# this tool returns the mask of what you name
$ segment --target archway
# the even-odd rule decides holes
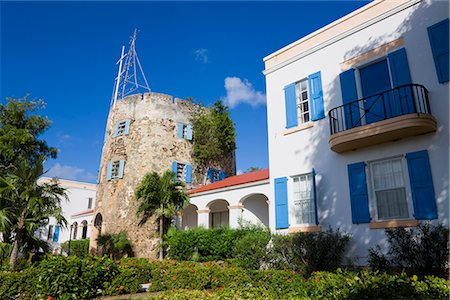
[[[98,235],[101,235],[102,231],[102,222],[103,222],[101,213],[98,213],[95,218],[94,225],[98,232]]]
[[[72,239],[75,240],[77,239],[78,228],[78,224],[79,223],[75,222],[71,225],[72,229]]]
[[[209,210],[210,208],[209,217],[209,227],[212,228],[228,227],[229,225],[229,208],[228,210],[229,203],[225,200],[214,200],[208,204]]]
[[[269,212],[268,197],[263,194],[252,194],[244,197],[240,201],[243,206],[242,219],[249,222],[253,224],[261,224],[269,228]]]
[[[193,205],[194,204],[190,204],[184,208],[182,212],[182,230],[193,229],[191,228],[196,228],[198,224],[198,219],[197,210],[198,210],[197,206]]]
[[[81,222],[82,228],[82,239],[86,239],[87,237],[88,224],[86,220],[84,220]]]

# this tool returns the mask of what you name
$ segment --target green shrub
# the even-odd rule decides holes
[[[432,226],[427,223],[420,223],[417,227],[386,229],[385,233],[388,239],[389,246],[386,254],[382,253],[379,247],[369,249],[369,264],[373,270],[387,271],[391,269],[406,268],[410,268],[413,273],[417,273],[421,275],[431,275],[448,276],[449,266],[449,229],[442,225]]]
[[[97,241],[98,246],[97,249],[97,255],[100,256],[108,255],[112,259],[119,259],[123,257],[128,257],[133,256],[132,246],[130,241],[128,240],[126,232],[122,231],[122,232],[115,234],[103,234],[98,236]]]
[[[82,239],[80,240],[75,240],[67,241],[61,244],[61,248],[64,253],[69,254],[69,241],[70,243],[70,255],[73,255],[81,258],[85,257],[89,255],[89,244],[90,240],[88,239]]]
[[[0,299],[34,299],[38,297],[37,292],[35,287],[38,270],[32,268],[28,268],[28,269],[16,272],[10,272],[8,271],[0,272]]]
[[[273,242],[273,247],[269,258],[268,265],[278,269],[287,269],[292,270],[304,276],[308,276],[314,271],[333,271],[342,265],[342,258],[347,245],[350,240],[349,236],[341,233],[338,229],[335,233],[331,228],[324,232],[304,233],[296,233],[289,236],[278,237],[274,237]]]
[[[245,231],[245,233],[240,239],[236,241],[232,251],[233,251],[233,256],[241,262],[240,265],[247,269],[259,269],[265,258],[267,253],[267,246],[271,238],[270,230],[258,229],[251,230]]]
[[[68,257],[60,256],[50,256],[41,262],[38,267],[38,273],[36,287],[37,292],[44,296],[50,296],[65,299],[89,299],[95,297],[98,289],[102,289],[104,283],[112,280],[115,276],[119,274],[116,264],[112,260],[105,258],[90,257],[82,259],[72,256]]]
[[[302,296],[306,297],[305,282],[304,278],[297,274],[292,271],[278,270],[262,270],[258,271],[250,271],[250,275],[254,286],[263,288],[269,291],[278,298],[281,298],[286,295],[295,292],[297,296]]]

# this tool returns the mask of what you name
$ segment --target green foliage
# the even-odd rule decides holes
[[[335,233],[331,228],[325,232],[303,233],[297,233],[287,236],[273,236],[273,247],[269,255],[268,264],[277,269],[287,269],[292,270],[304,276],[308,276],[314,271],[322,270],[333,271],[342,265],[342,258],[347,245],[350,240],[349,236],[341,233],[338,229]]]
[[[194,113],[192,118],[193,130],[193,142],[194,159],[199,169],[201,174],[205,175],[208,168],[219,162],[232,153],[236,148],[235,137],[236,135],[234,125],[229,115],[228,107],[223,104],[221,100],[217,100],[211,107],[199,109],[197,113]]]
[[[411,268],[413,272],[421,275],[425,275],[429,274],[433,275],[448,276],[449,268],[449,229],[441,224],[436,226],[432,226],[427,223],[420,223],[417,227],[409,228],[402,228],[386,229],[385,233],[388,239],[389,246],[387,254],[383,254],[379,247],[369,249],[369,263],[372,268],[377,270],[384,271],[394,268]]]
[[[38,273],[38,269],[33,268],[29,268],[21,271],[12,272],[8,271],[0,271],[0,299],[37,299],[36,280]]]
[[[238,229],[223,228],[211,229],[207,229],[200,227],[184,231],[170,230],[165,237],[166,242],[169,247],[170,251],[169,255],[171,259],[182,260],[207,261],[222,260],[230,258],[236,258],[244,260],[242,265],[254,268],[259,268],[261,260],[264,255],[265,247],[270,239],[270,235],[269,231],[258,227],[246,227]]]
[[[98,247],[97,251],[99,256],[108,255],[112,259],[119,259],[125,256],[132,256],[133,253],[131,243],[128,239],[126,232],[123,231],[117,234],[103,234],[98,236],[97,241],[97,247]]]
[[[56,158],[57,152],[57,148],[49,147],[45,141],[37,138],[49,128],[51,123],[49,119],[33,113],[40,109],[45,107],[45,103],[41,100],[35,101],[31,101],[26,97],[22,99],[17,99],[7,98],[7,105],[0,104],[0,175],[6,171],[5,168],[16,165],[20,161],[25,160],[32,165],[49,157]]]
[[[70,255],[73,255],[78,257],[81,258],[85,257],[89,255],[89,246],[90,240],[88,239],[83,239],[79,240],[71,240],[70,243]],[[69,253],[69,241],[67,241],[63,243],[62,242],[61,247],[62,251],[67,254]]]
[[[119,272],[115,262],[107,258],[89,257],[82,259],[72,256],[68,257],[60,256],[51,256],[41,262],[38,268],[38,273],[36,287],[37,292],[43,296],[51,296],[60,299],[90,299],[96,297],[98,289],[102,289],[105,283],[109,282],[117,276]]]

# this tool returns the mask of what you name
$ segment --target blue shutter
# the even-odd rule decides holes
[[[128,135],[129,134],[130,120],[125,120],[125,122],[124,135]]]
[[[53,240],[54,242],[58,242],[59,238],[60,229],[60,225],[56,225],[55,228],[55,230],[53,236]]]
[[[118,136],[118,131],[119,123],[117,123],[116,125],[115,123],[114,130],[114,135],[113,136],[114,138]]]
[[[366,182],[365,163],[363,162],[348,165],[348,171],[350,194],[351,205],[352,215],[352,221],[354,224],[363,223],[369,223],[371,220],[369,209],[368,196],[367,186]]]
[[[213,176],[213,170],[215,169],[209,168],[208,169],[207,174],[207,178],[211,180],[212,182]]]
[[[192,166],[190,165],[186,165],[185,168],[185,182],[187,183],[191,183],[192,181]]]
[[[186,139],[188,140],[192,140],[192,125],[187,125],[186,132]]]
[[[177,138],[183,138],[183,125],[182,123],[178,123],[177,126]]]
[[[414,103],[413,93],[411,88],[405,87],[393,91],[393,97],[389,94],[385,95],[390,97],[384,99],[389,103],[385,103],[387,117],[393,117],[409,113],[413,113],[416,111]],[[404,85],[411,84],[411,80],[407,56],[405,48],[402,48],[388,54],[388,58],[392,81],[393,88],[395,88]]]
[[[221,180],[225,179],[225,172],[221,171],[219,171],[219,180]]]
[[[112,170],[112,162],[109,162],[107,166],[107,171],[106,178],[108,181],[111,180]]]
[[[177,180],[177,174],[178,164],[175,160],[173,163],[172,161],[172,172],[176,173],[174,175],[174,180]]]
[[[449,19],[446,19],[436,24],[428,27],[428,34],[432,51],[434,62],[439,83],[443,83],[449,81]]]
[[[324,109],[323,92],[321,79],[321,75],[320,71],[313,74],[309,75],[308,79],[310,92],[311,114],[311,120],[316,121],[325,118]]]
[[[312,171],[312,175],[313,193],[314,204],[315,216],[315,224],[317,225],[319,224],[318,217],[318,212],[317,195],[316,182],[315,178],[316,172],[315,174],[315,170],[313,167]]]
[[[340,79],[341,91],[343,102],[343,104],[347,104],[358,100],[355,77],[355,69],[351,69],[344,72],[339,75]],[[350,129],[361,125],[359,121],[360,118],[358,104],[353,105],[348,105],[344,107],[345,119],[346,129]]]
[[[286,128],[290,128],[294,127],[298,125],[297,107],[296,100],[296,96],[295,85],[294,83],[285,87],[284,91],[285,93],[285,99],[286,121]]]
[[[124,160],[120,160],[119,163],[119,167],[118,178],[123,178],[124,168]]]
[[[429,220],[437,218],[437,209],[432,177],[428,153],[425,149],[422,151],[407,153],[406,155],[412,195],[414,210],[414,217],[417,219],[427,219]]]
[[[288,205],[287,184],[287,180],[286,176],[281,178],[277,178],[274,180],[275,184],[275,213],[276,229],[281,229],[289,227],[288,218]]]

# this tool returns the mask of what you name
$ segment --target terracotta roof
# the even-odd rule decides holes
[[[70,217],[76,217],[86,215],[91,214],[95,211],[92,209],[90,210],[89,210],[79,213],[73,215]]]
[[[269,169],[265,169],[252,172],[234,176],[203,186],[187,191],[187,194],[192,195],[192,194],[219,189],[227,187],[235,186],[263,180],[269,179]]]

